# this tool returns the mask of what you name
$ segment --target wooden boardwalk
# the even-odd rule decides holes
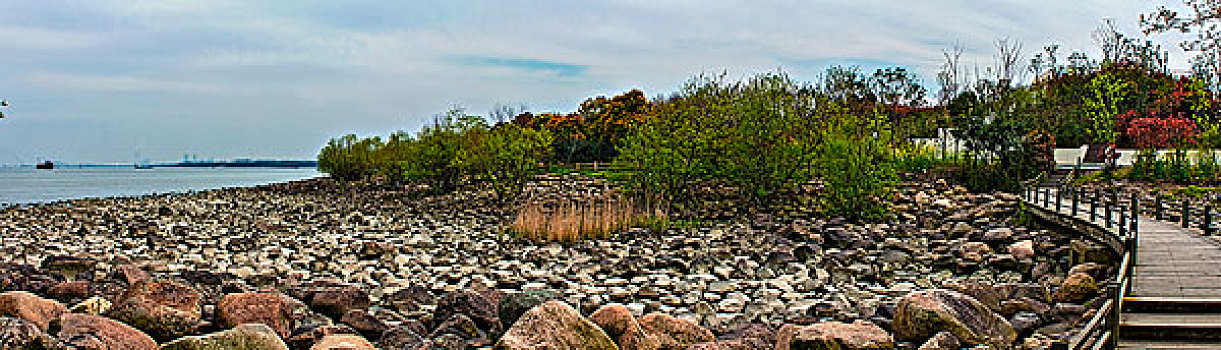
[[[1131,290],[1121,301],[1118,332],[1120,341],[1117,349],[1155,349],[1198,348],[1221,349],[1221,240],[1203,235],[1195,229],[1186,229],[1178,224],[1142,216],[1137,221],[1136,250]],[[1027,204],[1068,217],[1073,217],[1071,199],[1062,196],[1057,207],[1055,189],[1045,189],[1049,204],[1040,198],[1027,200]],[[1091,221],[1089,201],[1080,201],[1075,217],[1082,221],[1093,222],[1102,228],[1105,208],[1100,205]]]

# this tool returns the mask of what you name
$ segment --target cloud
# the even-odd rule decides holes
[[[460,57],[455,60],[463,65],[479,67],[505,68],[529,72],[536,72],[551,73],[563,77],[573,77],[585,74],[590,66],[548,60],[524,58],[504,57]]]

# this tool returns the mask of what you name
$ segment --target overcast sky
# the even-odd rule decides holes
[[[1155,8],[1159,2],[1078,0],[1016,1],[911,1],[623,0],[609,1],[535,0],[354,1],[104,0],[0,0],[0,97],[13,103],[0,123],[0,164],[31,163],[44,157],[64,162],[132,162],[137,154],[154,161],[179,160],[185,152],[215,158],[252,157],[312,158],[329,137],[351,132],[367,135],[417,129],[434,115],[455,105],[483,115],[495,104],[528,105],[532,111],[571,112],[583,98],[641,88],[650,96],[671,92],[694,73],[726,71],[734,78],[780,68],[801,80],[812,81],[830,64],[861,65],[865,70],[897,65],[913,68],[932,91],[942,49],[961,42],[968,67],[991,65],[994,39],[1008,36],[1024,44],[1027,55],[1057,42],[1064,56],[1073,49],[1098,56],[1090,34],[1106,18],[1112,18],[1129,33],[1139,36],[1137,15]],[[1172,66],[1185,67],[1184,54],[1171,43]]]

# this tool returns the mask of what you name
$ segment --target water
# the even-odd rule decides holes
[[[142,195],[215,189],[227,187],[244,187],[311,178],[322,175],[314,169],[232,168],[159,168],[140,170],[128,167],[120,168],[63,168],[52,170],[37,170],[32,168],[0,167],[0,207],[7,205],[50,202],[71,199]]]

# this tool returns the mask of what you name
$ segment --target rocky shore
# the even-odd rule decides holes
[[[613,238],[566,245],[525,242],[501,233],[510,215],[485,194],[468,192],[420,198],[392,185],[343,186],[322,178],[286,184],[150,197],[84,200],[0,209],[0,291],[0,348],[168,349],[429,349],[498,348],[715,349],[893,348],[952,349],[982,345],[997,348],[1043,348],[1076,332],[1100,304],[1099,281],[1113,275],[1112,256],[1099,245],[1051,231],[1020,225],[1016,196],[1004,194],[972,194],[943,182],[903,185],[892,200],[897,219],[885,224],[858,225],[832,219],[759,217],[662,232],[635,229]],[[606,190],[607,184],[589,178],[533,183],[536,194],[560,197]]]

